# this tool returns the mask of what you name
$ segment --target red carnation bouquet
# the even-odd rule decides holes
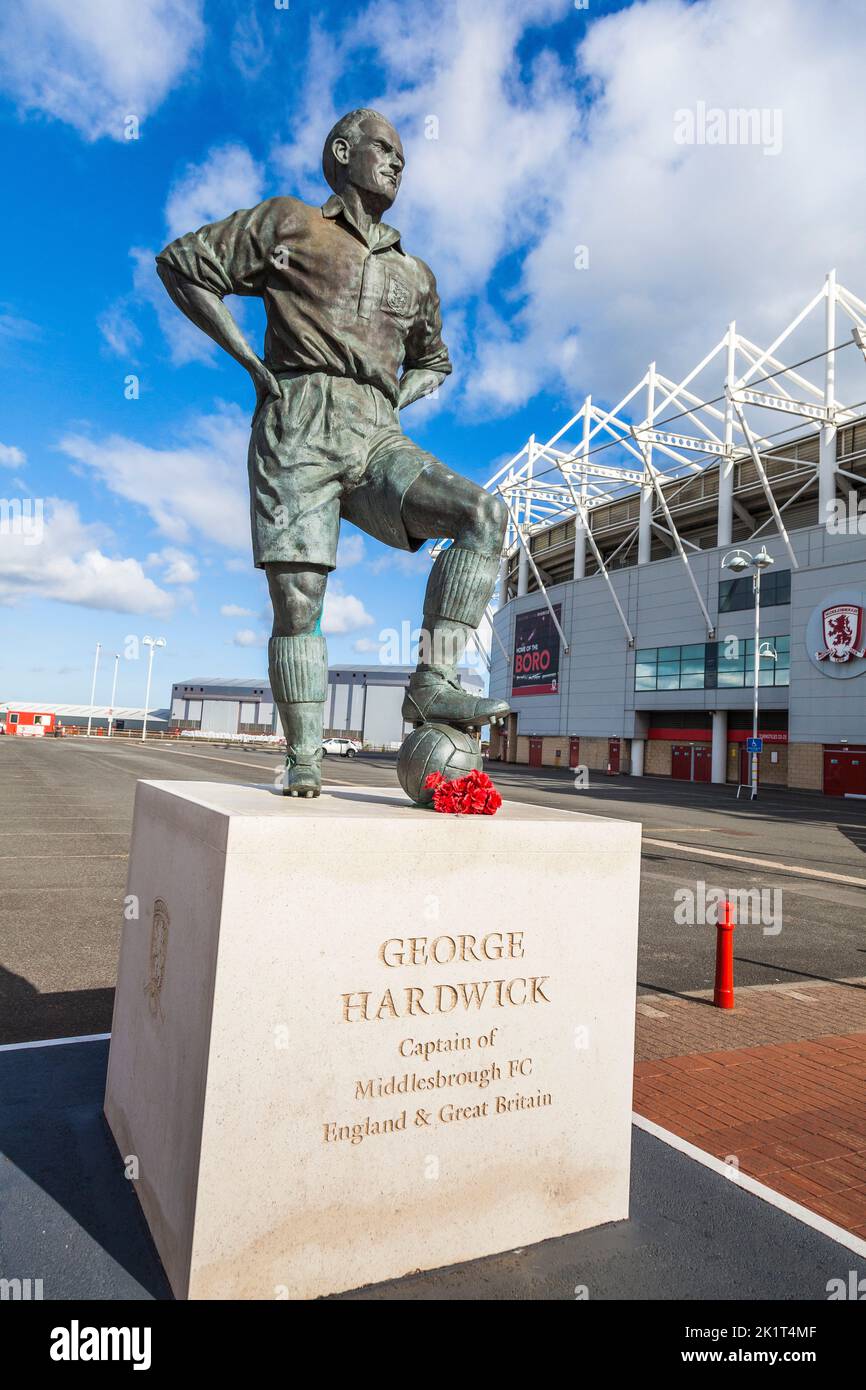
[[[425,788],[433,790],[433,806],[436,812],[455,814],[493,815],[502,804],[502,799],[488,775],[482,771],[474,770],[467,775],[451,780],[446,779],[442,772],[433,772],[425,780]]]

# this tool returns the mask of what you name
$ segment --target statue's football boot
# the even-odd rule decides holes
[[[401,713],[404,720],[416,726],[429,722],[446,723],[458,728],[479,728],[485,724],[496,725],[504,721],[511,711],[506,701],[485,698],[463,689],[456,674],[451,676],[431,670],[417,670],[410,678]]]
[[[321,764],[323,751],[321,747],[311,752],[288,748],[282,792],[284,796],[313,798],[321,794]]]

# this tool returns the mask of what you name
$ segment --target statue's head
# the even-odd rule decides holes
[[[383,208],[390,207],[397,195],[405,162],[401,141],[395,129],[381,114],[371,109],[359,108],[345,115],[335,124],[325,141],[322,164],[325,180],[338,195],[348,184],[374,196]]]

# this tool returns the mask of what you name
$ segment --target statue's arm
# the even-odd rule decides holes
[[[408,339],[404,369],[399,384],[398,407],[402,408],[436,390],[452,369],[447,349],[442,339],[441,309],[435,279],[427,266],[420,261],[428,283],[422,297],[418,315]]]
[[[163,262],[157,262],[158,273],[171,299],[187,318],[245,368],[253,380],[259,401],[265,396],[279,394],[279,386],[274,376],[247,341],[230,311],[217,293],[192,283]]]
[[[400,379],[399,385],[398,408],[401,409],[417,400],[434,392],[445,378],[446,373],[422,368],[413,368],[404,372]]]

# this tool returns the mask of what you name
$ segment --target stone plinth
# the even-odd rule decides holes
[[[316,801],[285,799],[266,787],[176,782],[138,784],[105,1109],[122,1156],[136,1159],[138,1197],[176,1296],[195,1298],[309,1298],[536,1242],[627,1216],[640,845],[639,825],[508,802],[495,817],[451,817],[412,807],[400,793],[371,788],[333,789]]]

